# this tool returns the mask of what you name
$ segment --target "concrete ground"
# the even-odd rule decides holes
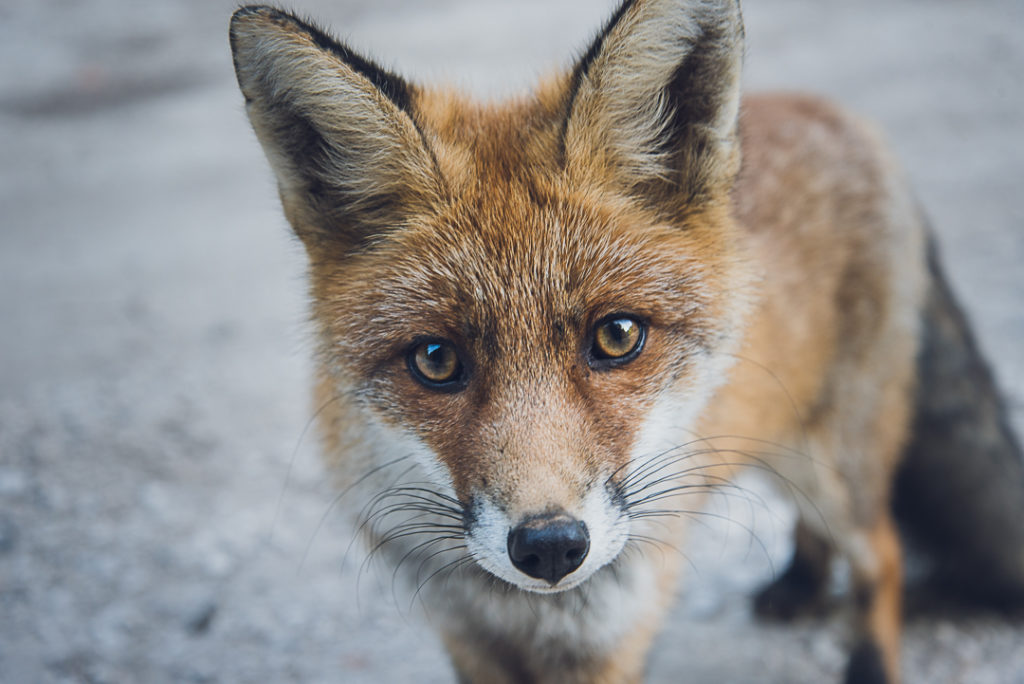
[[[168,3],[35,1],[0,3],[0,683],[451,682],[451,671],[421,615],[391,598],[387,577],[362,572],[359,553],[346,553],[352,533],[331,516],[332,495],[309,435],[302,250],[290,236],[277,204],[271,175],[245,119],[226,44],[229,0],[180,0]],[[1024,4],[1017,0],[834,0],[748,0],[747,82],[750,89],[781,88],[822,92],[877,120],[904,162],[943,243],[954,283],[967,304],[1022,426],[1024,374]],[[766,553],[737,526],[709,524],[685,550],[693,565],[680,605],[652,655],[650,682],[832,682],[843,663],[844,635],[838,615],[785,627],[759,625],[750,618],[748,596],[786,558],[787,509],[775,503],[771,514],[754,515]],[[407,75],[451,80],[491,95],[513,92],[579,50],[610,9],[612,1],[294,0],[290,3]],[[904,650],[907,682],[1024,683],[1024,625],[970,614],[910,620]]]

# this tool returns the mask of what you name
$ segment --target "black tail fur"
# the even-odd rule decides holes
[[[931,282],[923,318],[922,343],[918,360],[919,377],[913,431],[896,483],[893,502],[897,518],[912,542],[922,545],[934,562],[935,578],[944,587],[970,599],[1013,610],[1024,608],[1024,457],[1009,422],[991,371],[979,351],[964,314],[957,303],[940,267],[936,244],[931,239],[927,256]]]

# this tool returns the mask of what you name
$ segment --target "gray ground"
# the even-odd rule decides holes
[[[309,437],[302,253],[281,218],[269,172],[243,114],[226,47],[229,0],[135,3],[122,0],[5,2],[0,9],[0,682],[449,682],[451,671],[421,616],[391,599],[387,576],[359,575],[360,553],[345,554],[352,534],[329,515],[332,497]],[[1017,0],[748,1],[748,85],[822,91],[879,121],[907,167],[944,244],[952,274],[1022,423],[1024,308],[1024,4]],[[407,74],[454,80],[490,94],[511,92],[577,50],[609,10],[611,0],[521,0],[514,2],[295,0],[294,4]],[[771,574],[770,562],[741,528],[715,524],[702,531],[686,550],[694,566],[679,607],[652,655],[651,682],[817,682],[832,680],[843,662],[844,635],[838,616],[785,627],[761,626],[750,619],[747,595]],[[1024,626],[984,617],[915,619],[906,629],[905,668],[909,682],[1024,682]],[[787,510],[777,505],[773,516],[758,512],[758,530],[777,566],[785,560]]]

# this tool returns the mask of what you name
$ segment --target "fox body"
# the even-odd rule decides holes
[[[771,469],[796,496],[800,512],[793,566],[756,598],[759,613],[787,616],[814,602],[828,576],[829,558],[836,551],[850,563],[856,616],[847,682],[896,682],[899,678],[901,546],[890,504],[901,462],[921,471],[905,484],[916,500],[943,505],[941,492],[927,485],[936,457],[913,428],[935,422],[959,439],[956,449],[984,451],[972,465],[979,480],[1002,468],[1006,505],[984,509],[959,501],[956,521],[976,511],[980,526],[1003,526],[1024,499],[1019,453],[986,370],[932,258],[925,224],[898,169],[868,125],[820,100],[796,96],[740,97],[742,26],[738,4],[727,0],[625,0],[573,69],[542,84],[534,95],[502,104],[479,104],[450,91],[424,89],[380,68],[293,15],[265,7],[242,8],[232,19],[231,37],[236,69],[252,123],[276,173],[284,211],[309,254],[313,314],[319,336],[317,400],[325,450],[372,549],[403,571],[434,615],[459,676],[466,682],[634,682],[642,680],[646,652],[675,591],[680,554],[643,552],[648,544],[672,550],[685,533],[686,511],[748,464]],[[973,538],[978,564],[1011,592],[1024,581],[1024,538],[995,550]],[[951,358],[962,359],[938,374],[924,366]],[[933,397],[955,389],[955,396],[941,407]]]

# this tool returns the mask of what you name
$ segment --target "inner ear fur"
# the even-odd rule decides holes
[[[576,66],[571,77],[563,135],[564,156],[569,174],[603,180],[657,204],[674,201],[690,203],[721,197],[730,186],[740,165],[737,126],[743,46],[743,30],[739,4],[734,0],[625,0]]]
[[[238,9],[231,19],[230,40],[236,73],[253,127],[275,173],[286,215],[301,238],[308,240],[327,238],[352,245],[369,240],[401,224],[412,212],[423,211],[441,197],[443,184],[436,160],[411,114],[416,90],[407,82],[348,49],[312,25],[285,12],[268,7],[252,6]]]

